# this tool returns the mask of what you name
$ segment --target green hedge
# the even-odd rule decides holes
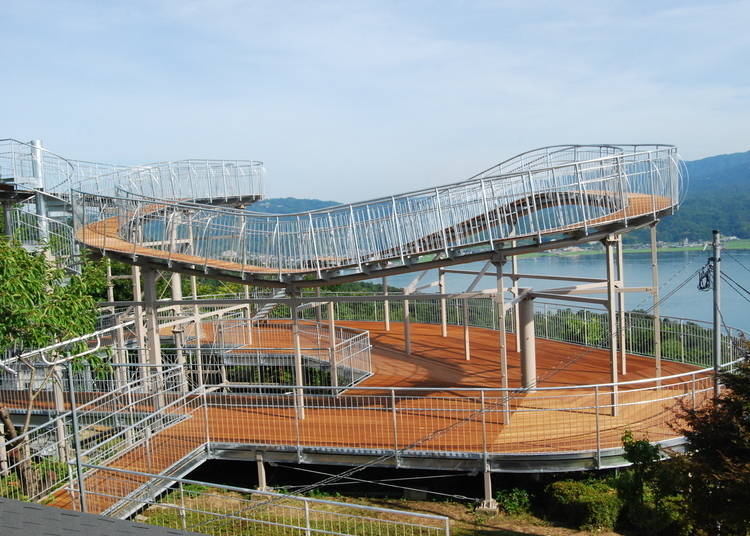
[[[616,490],[603,482],[597,481],[584,481],[564,480],[550,484],[546,489],[546,494],[549,500],[550,512],[553,516],[561,520],[566,521],[584,530],[613,530],[623,504],[617,494]]]

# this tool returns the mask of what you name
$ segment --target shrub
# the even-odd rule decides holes
[[[588,530],[611,530],[616,523],[622,504],[614,488],[600,481],[585,481],[563,480],[548,485],[546,491],[550,504],[552,515],[575,525],[581,529]]]
[[[514,488],[509,490],[501,490],[496,493],[496,500],[500,508],[506,513],[510,515],[519,515],[529,513],[531,506],[531,500],[527,491],[523,489]]]

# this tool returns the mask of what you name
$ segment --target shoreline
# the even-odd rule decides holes
[[[554,251],[524,254],[522,257],[527,258],[546,256],[578,256],[601,255],[603,250],[597,249],[589,249],[581,251]],[[704,246],[665,246],[657,248],[657,253],[685,252],[690,251],[704,251],[709,252],[711,249],[710,245],[704,248]],[[726,242],[722,246],[722,250],[750,250],[750,239],[740,239]],[[626,247],[623,251],[624,254],[635,254],[650,253],[650,248]]]

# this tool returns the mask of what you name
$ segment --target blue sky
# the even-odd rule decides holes
[[[514,154],[548,144],[605,142],[674,143],[686,159],[750,149],[750,2],[607,2],[373,1],[311,2],[196,0],[109,2],[4,0],[0,20],[5,79],[1,85],[3,137],[41,138],[50,149],[74,158],[132,164],[192,157],[258,159],[266,163],[268,194],[353,201],[460,180]]]

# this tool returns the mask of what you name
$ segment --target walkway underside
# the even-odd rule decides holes
[[[403,354],[403,326],[394,323],[390,332],[385,332],[381,323],[343,322],[339,323],[372,331],[374,376],[339,397],[314,388],[306,392],[304,418],[299,418],[291,392],[276,390],[274,395],[213,386],[204,407],[200,396],[184,419],[117,459],[110,466],[151,473],[180,472],[172,466],[187,457],[256,460],[259,455],[266,461],[407,467],[469,471],[480,470],[532,472],[622,465],[621,438],[626,429],[655,441],[678,445],[682,442],[673,427],[678,420],[674,413],[681,403],[700,404],[710,393],[711,380],[666,380],[658,387],[654,381],[619,389],[616,416],[612,416],[612,393],[606,388],[576,387],[566,390],[503,393],[491,389],[500,384],[498,333],[489,329],[471,328],[471,361],[465,360],[462,328],[449,326],[447,339],[440,336],[440,326],[412,324],[412,357]],[[540,339],[536,344],[540,387],[557,387],[608,382],[609,352]],[[655,364],[651,358],[628,356],[628,372],[621,380],[649,379]],[[508,337],[509,379],[511,387],[519,385],[519,359],[512,334]],[[86,478],[87,490],[105,489],[112,483],[95,473]],[[667,375],[698,370],[690,365],[664,362],[663,373]],[[76,501],[67,491],[59,490],[51,504],[72,508]],[[88,506],[99,513],[112,506],[114,501],[102,496]],[[117,484],[135,489],[144,483],[135,478]]]

